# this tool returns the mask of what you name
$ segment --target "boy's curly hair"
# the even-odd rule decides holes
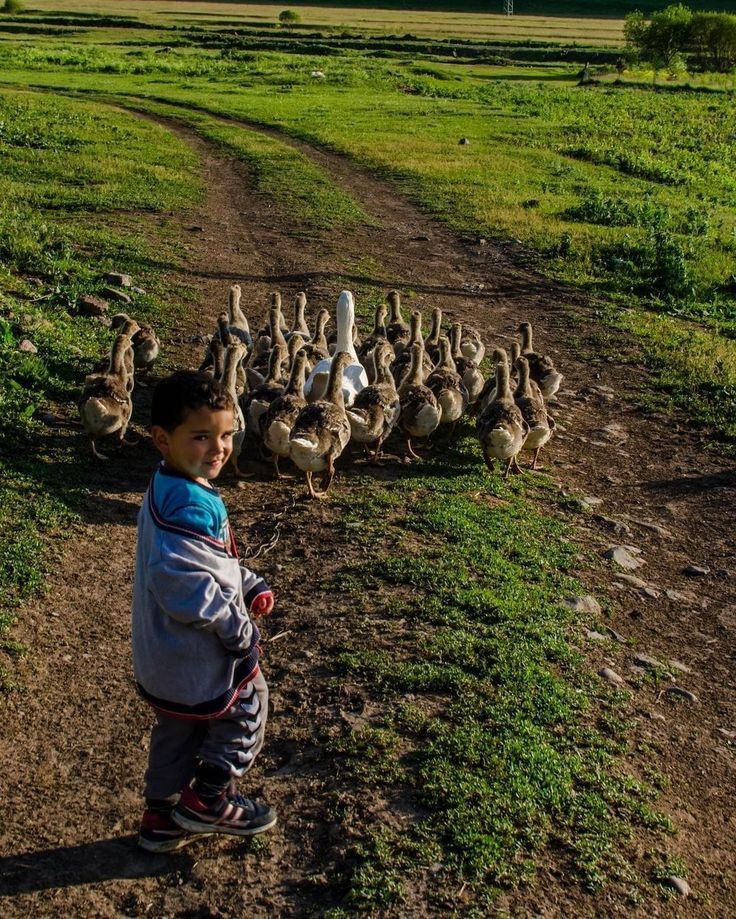
[[[235,408],[232,398],[223,385],[208,373],[193,371],[178,371],[158,383],[153,393],[151,409],[151,424],[170,432],[183,423],[188,412],[207,407],[213,411],[226,410]]]

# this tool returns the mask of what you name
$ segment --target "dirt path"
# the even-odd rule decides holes
[[[340,288],[364,281],[416,292],[411,305],[473,323],[488,341],[506,341],[522,318],[533,321],[540,349],[552,353],[567,376],[556,417],[564,428],[546,459],[555,480],[574,494],[603,499],[592,511],[575,517],[582,545],[597,550],[620,541],[642,549],[644,589],[624,581],[603,564],[592,577],[615,599],[610,622],[627,644],[590,652],[594,666],[607,662],[628,679],[635,651],[685,664],[676,681],[698,695],[697,704],[657,704],[654,687],[634,691],[630,708],[644,752],[631,762],[632,773],[649,763],[671,779],[662,802],[679,829],[666,848],[687,862],[699,917],[733,914],[734,752],[717,728],[734,729],[734,503],[736,467],[702,451],[707,438],[682,419],[651,418],[637,410],[637,391],[649,384],[644,370],[595,357],[593,312],[582,297],[536,275],[513,249],[461,238],[435,222],[385,184],[338,156],[305,149],[382,224],[380,230],[358,226],[353,234],[306,233],[249,186],[248,173],[185,130],[177,128],[198,151],[209,193],[203,208],[170,219],[189,249],[182,278],[196,289],[199,307],[166,348],[180,367],[197,364],[201,347],[189,341],[193,333],[211,330],[231,280],[243,283],[246,313],[263,315],[269,290],[308,291],[310,305],[333,305]],[[341,636],[340,608],[350,600],[320,588],[332,570],[356,551],[334,523],[336,510],[297,502],[277,550],[259,567],[281,598],[266,634],[290,633],[267,647],[266,665],[274,706],[267,751],[253,777],[255,786],[281,813],[280,825],[265,843],[207,842],[159,860],[140,854],[134,844],[150,716],[133,691],[129,660],[129,603],[137,508],[156,457],[145,444],[123,463],[89,468],[90,498],[85,519],[59,547],[50,594],[20,611],[18,636],[33,648],[22,675],[29,691],[3,699],[2,766],[4,809],[0,832],[0,901],[4,915],[155,916],[305,915],[334,905],[319,898],[320,873],[331,870],[329,809],[334,805],[334,785],[320,760],[318,731],[340,718],[340,690],[326,679],[325,657]],[[606,892],[592,899],[544,870],[532,889],[509,895],[503,903],[513,915],[612,915],[632,909]],[[269,515],[282,509],[295,489],[262,477],[240,490],[227,478],[221,483],[241,545],[270,533]],[[380,277],[363,278],[350,267],[368,258],[381,267]],[[688,579],[682,571],[690,562],[711,568],[706,577]],[[652,903],[646,912],[671,916],[679,905]],[[142,419],[146,393],[138,391],[137,418]],[[348,471],[338,480],[337,491],[350,489]],[[400,915],[428,915],[419,905]],[[330,610],[330,630],[321,621],[326,604]],[[309,574],[318,564],[320,582]]]

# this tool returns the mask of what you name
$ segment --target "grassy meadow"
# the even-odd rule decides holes
[[[601,298],[601,317],[636,334],[650,362],[662,372],[661,398],[681,405],[729,438],[736,434],[734,333],[736,329],[736,217],[732,205],[736,176],[731,135],[733,77],[709,89],[653,87],[634,73],[579,87],[577,66],[549,59],[535,64],[453,59],[439,42],[432,53],[414,54],[333,46],[320,55],[259,50],[260,36],[214,31],[189,35],[185,43],[164,54],[151,44],[105,44],[51,40],[0,43],[1,83],[121,97],[132,96],[268,124],[293,135],[345,153],[391,177],[405,191],[459,230],[518,240],[536,254],[540,270],[582,286]],[[317,69],[325,79],[309,76]]]
[[[367,220],[360,207],[305,156],[236,122],[242,118],[337,151],[373,168],[449,225],[468,233],[520,241],[543,271],[583,287],[596,297],[595,319],[631,331],[659,375],[661,394],[708,423],[725,439],[736,437],[736,167],[733,156],[733,96],[727,80],[706,90],[638,84],[634,73],[579,87],[576,33],[563,34],[564,20],[515,21],[511,33],[500,17],[362,10],[300,7],[305,25],[320,27],[332,41],[281,34],[276,48],[269,37],[279,7],[238,4],[168,4],[159,17],[144,2],[69,2],[62,13],[54,0],[39,0],[27,14],[0,18],[0,290],[1,523],[15,534],[0,550],[0,621],[6,690],[12,689],[12,658],[26,651],[12,640],[13,611],[22,600],[43,588],[51,561],[44,538],[78,514],[84,494],[86,460],[45,440],[39,414],[73,401],[85,372],[110,339],[107,329],[73,309],[78,293],[98,291],[108,270],[126,270],[148,291],[134,302],[136,313],[166,329],[180,310],[162,277],[184,255],[153,219],[201,198],[196,156],[164,129],[108,106],[109,102],[177,117],[248,165],[260,190],[286,215],[290,207],[322,232]],[[468,426],[447,459],[432,459],[388,489],[356,475],[348,502],[332,497],[352,538],[369,540],[380,529],[391,548],[370,566],[343,571],[337,590],[375,599],[375,628],[393,630],[399,640],[391,655],[371,651],[370,628],[330,663],[337,680],[344,674],[383,695],[385,715],[380,723],[330,736],[325,751],[355,790],[376,788],[390,802],[408,794],[424,816],[403,832],[336,809],[330,818],[359,834],[351,870],[328,882],[340,887],[348,910],[380,910],[397,904],[430,864],[442,865],[440,880],[466,885],[480,916],[499,887],[531,882],[536,865],[554,849],[572,883],[590,891],[613,879],[640,891],[647,883],[627,852],[627,837],[668,830],[668,821],[651,808],[660,776],[645,784],[627,776],[628,741],[619,698],[594,687],[579,646],[582,622],[560,601],[581,589],[572,574],[588,565],[563,525],[537,509],[558,500],[545,478],[508,484],[485,474]],[[621,23],[574,20],[582,41],[616,53]],[[411,41],[375,43],[376,32],[406,34],[414,15]],[[364,289],[359,299],[369,307],[386,292]],[[37,344],[37,355],[18,350],[25,337]],[[562,54],[534,42],[569,46]],[[348,22],[350,37],[335,34]]]

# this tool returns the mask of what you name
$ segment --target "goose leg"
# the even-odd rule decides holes
[[[417,454],[413,449],[411,443],[411,439],[408,435],[406,440],[407,444],[407,449],[409,456],[416,460],[420,460],[421,462],[422,457]]]
[[[91,436],[90,439],[91,449],[93,454],[98,460],[109,461],[110,457],[99,452],[96,448],[95,438]]]
[[[533,470],[538,470],[538,459],[542,448],[540,447],[535,450],[535,451],[531,468]]]
[[[503,476],[504,480],[508,479],[514,458],[514,456],[507,461]]]
[[[309,497],[313,499],[323,499],[325,495],[321,493],[315,491],[312,479],[312,471],[306,471],[305,473],[307,484],[308,489]]]
[[[313,499],[318,497],[314,489],[312,479],[312,475],[311,471],[305,471],[305,474],[308,491],[309,497],[313,498]]]
[[[487,467],[490,472],[494,472],[494,466],[492,456],[491,458],[484,446],[482,450],[484,460]]]
[[[321,483],[322,494],[325,495],[329,489],[335,474],[334,457],[331,451],[327,457],[327,469]]]
[[[511,459],[510,464],[512,471],[516,474],[523,474],[523,469],[519,466],[516,455]]]
[[[282,477],[279,468],[279,458],[278,454],[274,452],[272,456],[274,468],[275,479],[280,480]]]

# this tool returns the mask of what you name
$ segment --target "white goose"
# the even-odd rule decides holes
[[[336,309],[337,338],[336,353],[345,352],[349,357],[349,361],[344,368],[342,378],[342,392],[345,405],[350,406],[359,392],[369,384],[365,369],[359,362],[353,341],[354,313],[354,303],[352,294],[345,290],[340,293]],[[326,391],[333,357],[318,362],[310,374],[304,389],[307,401],[311,403],[323,398]]]

